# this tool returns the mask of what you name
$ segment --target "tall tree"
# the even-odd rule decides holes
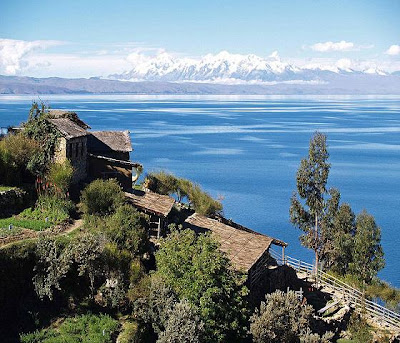
[[[349,266],[349,272],[359,277],[359,279],[368,283],[376,276],[377,272],[383,268],[385,264],[381,243],[381,233],[380,229],[377,225],[373,216],[369,214],[364,210],[356,217],[356,232],[354,237],[354,241],[352,249],[353,261]]]
[[[325,197],[328,193],[326,186],[330,169],[330,165],[327,161],[330,155],[327,150],[326,137],[323,133],[316,132],[313,136],[310,142],[308,158],[302,160],[297,173],[297,193],[299,194],[294,193],[291,199],[290,216],[291,222],[305,233],[301,237],[301,241],[303,245],[314,250],[316,266],[318,266],[320,252],[323,245],[321,237],[321,222],[326,205]],[[301,202],[297,197],[297,194],[305,203],[305,207]]]

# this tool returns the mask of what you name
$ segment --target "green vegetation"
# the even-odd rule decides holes
[[[14,135],[10,135],[0,141],[0,178],[1,182],[7,185],[20,185],[25,180],[33,177],[32,175],[31,162],[34,157],[39,151],[39,146],[36,141],[21,134]]]
[[[321,226],[322,218],[325,212],[326,202],[325,198],[328,193],[326,186],[329,173],[330,165],[327,161],[329,156],[326,144],[326,138],[323,134],[316,132],[310,141],[309,154],[308,159],[302,159],[297,174],[297,187],[298,195],[305,201],[306,209],[297,198],[297,194],[294,194],[291,199],[290,215],[292,223],[305,233],[301,236],[301,241],[303,245],[314,250],[316,263],[318,265],[320,255],[323,243],[321,235]]]
[[[88,314],[66,319],[57,329],[47,329],[28,334],[21,335],[21,343],[63,343],[110,343],[114,341],[119,325],[119,322],[107,315],[96,315]]]
[[[108,180],[104,180],[98,179],[89,184],[82,192],[81,201],[81,208],[85,215],[91,215],[104,216],[112,214],[124,203],[125,199],[124,193],[118,183],[115,179]]]
[[[179,203],[186,199],[190,207],[191,205],[197,213],[207,216],[211,216],[221,214],[223,209],[222,205],[219,201],[215,200],[207,193],[201,190],[200,186],[186,179],[175,177],[177,176],[160,171],[162,172],[148,174],[144,183],[147,188],[160,194],[171,195],[175,196]]]
[[[1,186],[0,184],[0,192],[7,191],[14,189],[15,189],[15,187],[9,186]]]
[[[171,317],[171,312],[176,316],[183,311],[192,318],[199,318],[182,326],[180,333],[188,331],[188,327],[193,326],[199,336],[204,325],[203,339],[207,342],[234,342],[239,341],[246,336],[247,316],[246,302],[244,298],[247,294],[247,288],[242,285],[244,280],[243,276],[233,271],[229,260],[218,248],[217,242],[207,235],[197,235],[191,230],[179,231],[173,230],[167,238],[162,240],[160,249],[156,254],[157,271],[152,275],[150,291],[148,297],[140,300],[142,321],[153,324],[153,329],[162,336],[170,337],[172,328],[167,325],[176,326],[178,322],[183,322],[185,318]],[[184,298],[189,302],[179,304]],[[154,306],[159,308],[154,312]]]
[[[287,294],[281,291],[277,291],[266,295],[265,302],[261,303],[260,309],[255,312],[250,319],[250,330],[254,343],[277,343],[318,342],[322,343],[329,342],[333,335],[332,333],[328,332],[321,337],[317,334],[311,332],[310,324],[311,324],[313,309],[310,305],[302,305],[294,291],[289,291]]]
[[[9,230],[7,226],[7,228],[3,227],[5,225],[3,224],[2,223],[0,218],[0,238],[8,237],[17,235],[23,232],[23,230],[22,229],[18,227],[14,227],[13,229]]]
[[[54,126],[46,119],[49,118],[49,107],[42,102],[40,105],[36,102],[33,103],[29,113],[28,121],[23,125],[24,129],[23,134],[27,137],[36,141],[40,149],[33,154],[29,162],[28,167],[35,175],[43,176],[47,173],[48,169],[51,164],[58,142],[60,134]]]
[[[56,196],[47,195],[39,196],[34,208],[29,208],[25,210],[18,215],[18,218],[31,220],[34,221],[43,221],[48,220],[47,224],[54,225],[59,224],[63,222],[69,218],[72,212],[75,208],[74,204],[69,200],[65,199],[61,199]]]
[[[66,193],[68,190],[72,180],[74,170],[70,162],[67,158],[63,163],[51,163],[50,167],[46,176],[46,180],[55,186],[57,190],[61,193],[61,192]]]
[[[0,228],[4,229],[9,227],[9,225],[12,225],[16,228],[22,228],[29,229],[37,231],[41,231],[50,227],[53,225],[51,222],[46,222],[43,220],[27,219],[15,217],[12,217],[8,218],[0,219]]]
[[[303,245],[314,250],[316,258],[316,263],[322,262],[327,269],[337,272],[341,275],[352,274],[360,281],[369,283],[376,277],[377,273],[384,265],[383,253],[380,241],[381,241],[380,229],[376,224],[373,217],[364,210],[356,217],[348,204],[340,204],[340,192],[336,189],[326,189],[330,165],[327,161],[329,156],[326,143],[326,137],[318,132],[311,138],[308,158],[302,160],[297,174],[297,186],[298,194],[303,201],[305,205],[298,198],[296,193],[291,197],[290,218],[292,223],[304,232],[299,239]]]

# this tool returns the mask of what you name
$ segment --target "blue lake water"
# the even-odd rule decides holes
[[[54,108],[73,110],[95,130],[130,130],[134,149],[130,159],[143,163],[146,172],[164,169],[197,182],[214,196],[223,196],[225,216],[253,229],[288,242],[288,254],[311,262],[313,257],[311,252],[300,246],[298,239],[299,232],[289,222],[290,197],[295,188],[295,175],[301,159],[307,156],[309,140],[315,129],[327,134],[331,166],[329,185],[340,189],[343,201],[350,203],[356,214],[364,208],[374,215],[382,231],[382,240],[387,264],[379,276],[400,288],[400,219],[400,97],[303,97],[201,96],[137,96],[127,95],[91,96],[41,96]],[[15,125],[26,119],[33,96],[0,96],[0,126]]]

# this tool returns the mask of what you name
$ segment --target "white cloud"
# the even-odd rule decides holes
[[[386,52],[387,55],[395,56],[396,55],[400,55],[400,45],[391,45],[387,51]]]
[[[0,39],[0,73],[8,75],[14,75],[22,70],[32,66],[26,58],[28,55],[35,51],[45,49],[52,46],[63,44],[61,41],[47,40],[25,41],[20,40],[6,39]],[[42,62],[41,64],[46,64],[46,62]]]
[[[373,45],[357,45],[352,42],[348,42],[343,40],[339,42],[334,42],[330,41],[317,43],[310,46],[311,49],[315,51],[322,52],[348,51],[352,51],[364,49],[369,49],[373,47]]]

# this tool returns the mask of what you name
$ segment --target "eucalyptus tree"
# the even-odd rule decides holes
[[[315,254],[315,266],[318,266],[320,253],[324,244],[321,233],[321,224],[324,214],[326,206],[326,199],[328,191],[326,186],[330,168],[328,161],[329,155],[326,142],[326,137],[323,133],[316,132],[310,141],[308,158],[302,159],[296,176],[297,184],[297,193],[295,192],[291,198],[290,215],[291,222],[297,227],[301,229],[304,233],[301,237],[301,241],[303,245],[314,250]],[[304,205],[298,197],[304,201]]]

